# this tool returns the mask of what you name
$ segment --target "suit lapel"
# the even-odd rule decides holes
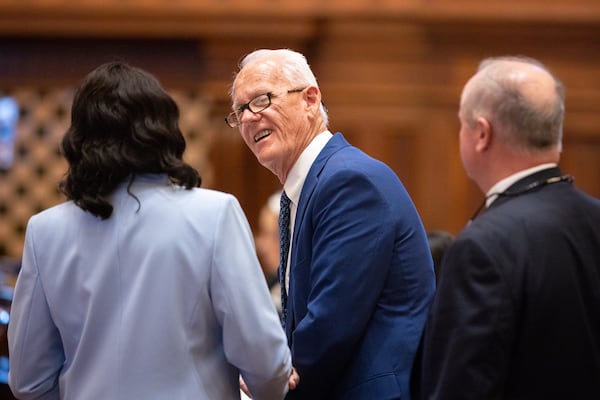
[[[295,233],[300,231],[308,203],[317,184],[319,176],[326,164],[328,159],[335,153],[341,149],[350,145],[349,144],[341,133],[336,133],[328,142],[319,154],[315,160],[309,171],[302,188],[299,200],[295,222],[293,242],[293,249],[296,248],[298,237]]]
[[[340,133],[336,133],[327,143],[315,160],[310,168],[302,188],[297,209],[294,226],[292,250],[289,267],[291,276],[293,272],[293,266],[298,257],[299,245],[298,247],[299,236],[298,232],[300,232],[302,227],[308,203],[317,185],[319,176],[326,164],[328,159],[335,153],[341,149],[350,145]],[[285,328],[288,341],[291,347],[292,341],[292,333],[296,325],[294,309],[294,286],[293,281],[290,277],[290,285],[287,302],[288,311],[287,314],[287,322]]]

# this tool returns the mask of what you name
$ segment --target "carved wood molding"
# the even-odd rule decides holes
[[[300,2],[287,2],[283,0],[170,0],[80,0],[76,1],[54,0],[0,0],[0,35],[90,35],[103,37],[114,36],[174,37],[209,36],[239,37],[248,34],[261,34],[268,30],[269,34],[296,37],[307,37],[314,33],[314,21],[326,19],[361,18],[403,21],[428,25],[437,24],[493,23],[507,24],[532,23],[553,24],[600,25],[600,2],[593,0],[572,0],[568,1],[548,0],[491,0],[487,1],[463,0],[304,0]]]

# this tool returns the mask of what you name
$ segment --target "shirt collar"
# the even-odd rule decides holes
[[[284,189],[286,194],[295,205],[298,205],[301,192],[304,182],[313,163],[319,154],[333,135],[328,129],[315,137],[303,151],[296,162],[291,169],[284,184]]]
[[[487,199],[486,202],[486,207],[489,207],[498,196],[498,194],[503,192],[507,190],[508,188],[521,179],[536,172],[546,169],[555,167],[558,165],[555,163],[545,163],[518,172],[507,177],[499,181],[490,188],[486,194]]]

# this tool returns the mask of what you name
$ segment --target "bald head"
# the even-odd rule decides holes
[[[564,90],[560,81],[555,77],[540,63],[532,59],[521,57],[488,58],[482,62],[477,72],[465,86],[461,100],[461,110],[467,122],[473,123],[480,117],[486,118],[493,127],[499,139],[516,149],[537,153],[551,150],[560,147],[564,110]]]

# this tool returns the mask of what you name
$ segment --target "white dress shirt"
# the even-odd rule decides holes
[[[486,194],[486,207],[489,207],[497,198],[499,194],[505,191],[512,185],[521,179],[532,174],[545,169],[556,167],[558,165],[555,163],[546,163],[520,171],[503,179],[499,181],[490,188]]]
[[[284,184],[284,190],[291,201],[290,206],[290,246],[287,259],[285,282],[285,288],[286,292],[289,290],[290,262],[293,239],[293,234],[298,205],[303,185],[307,175],[313,163],[327,143],[333,135],[330,131],[326,130],[315,137],[301,154],[296,162],[291,169]]]

